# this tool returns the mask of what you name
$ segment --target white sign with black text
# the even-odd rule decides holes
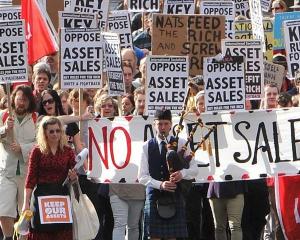
[[[215,58],[204,58],[204,62],[203,75],[204,79],[205,99],[205,111],[209,112],[213,111],[214,112],[236,110],[245,110],[245,87],[244,66],[244,62],[243,57],[230,57],[230,60],[222,61],[218,62],[213,59]]]
[[[160,0],[128,0],[128,10],[132,12],[158,12],[159,10]]]
[[[59,24],[60,28],[97,28],[97,21],[96,14],[84,13],[74,13],[58,11],[59,19]]]
[[[0,21],[7,21],[20,20],[21,18],[21,7],[19,6],[15,6],[13,7],[6,7],[0,8]]]
[[[246,95],[246,99],[259,99],[263,96],[264,80],[264,71],[262,46],[261,41],[257,40],[249,40],[245,41],[241,40],[222,40],[222,52],[224,56],[244,56],[245,66],[245,77]]]
[[[226,1],[222,0],[224,1],[201,1],[200,4],[200,14],[209,15],[220,15],[225,16],[225,30],[226,38],[234,39],[234,27],[235,11],[234,2],[232,1]]]
[[[195,12],[195,0],[164,0],[164,3],[163,14],[194,14]]]
[[[146,87],[147,85],[146,98],[146,108],[148,111],[148,115],[153,115],[157,109],[165,108],[166,109],[170,109],[173,114],[177,114],[181,112],[186,94],[187,90],[188,82],[188,58],[180,56],[149,56],[146,61],[147,71],[147,80]]]
[[[27,54],[26,36],[25,29],[24,20],[15,20],[13,21],[6,21],[0,22],[0,76],[0,83],[24,82],[28,81],[27,68],[28,67]]]
[[[108,16],[109,2],[108,0],[102,1],[104,0],[72,0],[69,9],[69,11],[74,12],[93,13],[97,13],[98,15],[98,27],[105,30],[107,21]]]
[[[105,32],[107,33],[102,33],[102,45],[104,57],[105,66],[108,73],[109,91],[109,95],[114,96],[118,96],[123,95],[125,91],[122,72],[121,61],[120,44],[119,37],[117,33],[111,33]]]
[[[72,29],[62,28],[60,41],[61,45],[60,63],[61,75],[61,84],[62,88],[98,88],[102,87],[101,81],[102,79],[102,68],[103,58],[101,42],[101,33],[100,29],[88,29],[84,28],[78,29]]]
[[[132,41],[131,28],[131,24],[128,11],[114,11],[113,13],[112,11],[108,19],[108,31],[112,32],[117,33],[119,34],[120,44],[121,49],[126,48],[132,48]]]
[[[295,76],[296,71],[300,69],[300,20],[291,20],[289,21],[284,21],[283,25],[284,29],[284,38],[286,53],[287,59],[288,69],[290,76],[296,77]]]

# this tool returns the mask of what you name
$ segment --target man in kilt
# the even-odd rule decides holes
[[[166,158],[166,144],[176,139],[169,134],[172,127],[172,116],[170,110],[157,110],[155,114],[154,126],[156,131],[156,136],[145,143],[142,151],[138,176],[139,182],[146,185],[146,198],[144,210],[144,236],[148,239],[169,239],[184,238],[188,236],[185,212],[185,205],[184,198],[180,190],[179,183],[182,179],[192,179],[196,177],[198,170],[194,159],[191,160],[188,167],[181,170],[170,173],[170,164],[168,165]],[[161,212],[160,203],[162,196],[166,196],[171,198],[170,205],[170,209],[163,208],[167,211]],[[180,151],[186,140],[178,138],[178,142],[177,149]]]

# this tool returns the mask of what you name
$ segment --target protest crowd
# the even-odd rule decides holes
[[[299,105],[300,101],[300,1],[276,0],[71,0],[61,0],[62,9],[55,15],[56,20],[45,11],[53,6],[54,1],[23,0],[15,1],[0,1],[0,234],[0,240],[26,239],[31,240],[144,240],[148,239],[207,240],[300,240],[300,145]]]

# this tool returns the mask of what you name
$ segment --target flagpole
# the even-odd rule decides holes
[[[41,2],[39,1],[41,0],[37,0],[37,5],[40,10],[45,18],[46,18],[46,21],[49,27],[52,34],[53,39],[56,43],[57,47],[58,45],[58,35],[57,31],[56,31],[51,19],[50,18],[45,8]]]

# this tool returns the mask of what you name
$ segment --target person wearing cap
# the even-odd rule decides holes
[[[188,234],[186,222],[184,197],[177,187],[179,182],[183,179],[189,180],[196,177],[198,170],[194,159],[191,159],[188,167],[170,174],[168,168],[166,157],[166,144],[176,139],[170,135],[170,133],[172,126],[172,116],[170,110],[157,110],[155,114],[154,123],[154,127],[156,131],[156,136],[145,143],[140,157],[140,164],[138,174],[138,181],[146,186],[146,198],[144,210],[144,236],[148,239],[167,239],[186,238]],[[157,208],[157,201],[163,194],[174,193],[176,214],[168,218],[163,218]],[[179,137],[178,142],[178,150],[181,150],[185,141]],[[188,154],[187,150],[184,154]]]

